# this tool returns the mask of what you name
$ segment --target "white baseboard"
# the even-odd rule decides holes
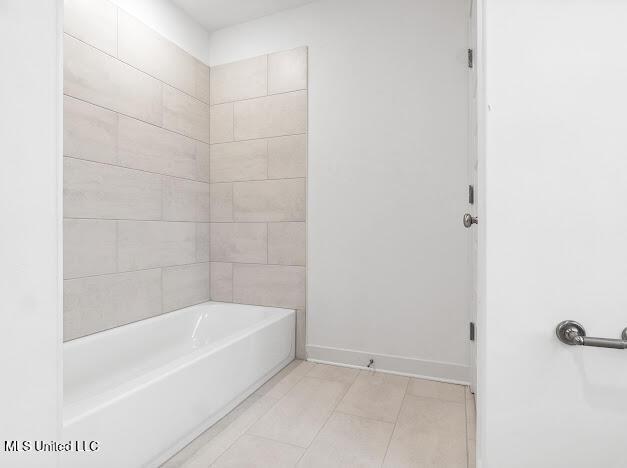
[[[469,385],[470,367],[452,363],[423,360],[392,355],[371,353],[360,351],[314,345],[307,345],[308,361],[366,369],[370,359],[374,359],[374,370],[382,372],[465,385]]]

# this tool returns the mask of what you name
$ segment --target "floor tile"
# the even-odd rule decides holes
[[[304,449],[287,444],[246,434],[239,438],[212,466],[216,468],[255,468],[266,467],[271,468],[294,467],[297,462],[304,452]]]
[[[476,468],[476,444],[475,440],[469,440],[468,443],[468,468]]]
[[[467,464],[466,429],[465,422],[465,404],[439,400],[432,398],[423,398],[406,394],[384,463],[384,467],[402,468],[400,467],[466,468]]]
[[[409,378],[400,376],[370,371],[361,371],[353,384],[336,409],[344,413],[390,422],[395,422],[402,402]]]
[[[409,383],[407,390],[408,394],[415,396],[431,398],[437,398],[442,400],[463,403],[465,400],[465,386],[446,383],[442,382],[412,378]]]
[[[329,380],[339,381],[351,385],[355,380],[359,373],[359,369],[315,363],[313,367],[307,374],[308,377],[312,377]]]
[[[228,449],[245,431],[273,406],[277,403],[277,400],[266,395],[260,398],[228,426],[205,445],[197,451],[195,455],[183,465],[186,468],[206,468]]]
[[[467,438],[470,440],[476,440],[476,409],[474,397],[471,399],[465,399],[466,409],[467,433]]]
[[[346,389],[347,385],[333,381],[304,377],[266,414],[255,424],[250,429],[248,433],[307,448],[329,416]]]
[[[307,361],[301,361],[300,364],[293,369],[271,388],[267,391],[267,395],[276,398],[281,398],[287,394],[312,368],[313,364]]]
[[[320,468],[376,467],[381,466],[395,424],[335,412],[315,439],[299,463],[298,467]]]

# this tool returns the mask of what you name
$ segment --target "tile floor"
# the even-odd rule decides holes
[[[257,468],[302,467],[328,468],[367,467],[474,468],[475,422],[474,398],[467,387],[374,372],[320,364],[297,360],[288,365],[230,413],[165,463],[161,468],[253,467]]]

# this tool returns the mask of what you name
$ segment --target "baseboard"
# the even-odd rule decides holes
[[[451,383],[469,385],[470,367],[451,363],[423,360],[392,355],[371,353],[361,351],[313,345],[307,345],[307,355],[309,361],[366,369],[370,359],[374,359],[374,369],[377,371]]]

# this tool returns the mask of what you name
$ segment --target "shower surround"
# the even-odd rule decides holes
[[[297,309],[297,356],[304,357],[306,274],[307,49],[303,47],[210,68],[107,0],[88,2],[65,0],[64,71],[64,340],[70,340],[210,300]]]

